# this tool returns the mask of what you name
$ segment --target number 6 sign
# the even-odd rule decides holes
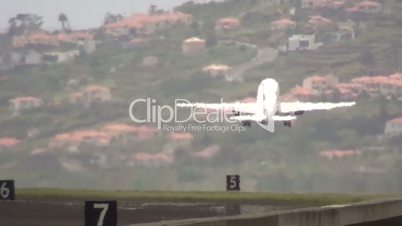
[[[86,201],[85,204],[85,226],[117,226],[117,202],[115,201]]]
[[[0,200],[14,200],[15,198],[15,188],[14,181],[12,180],[0,180]]]

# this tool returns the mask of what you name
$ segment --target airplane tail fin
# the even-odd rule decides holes
[[[266,122],[265,119],[263,123],[261,122],[257,122],[258,125],[262,128],[272,133],[276,132],[275,131],[275,120],[273,116],[270,116],[267,120]]]

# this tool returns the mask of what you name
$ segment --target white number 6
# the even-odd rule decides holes
[[[102,203],[104,204],[96,203],[98,204],[94,204],[94,208],[97,209],[102,209],[102,211],[101,211],[97,226],[103,226],[103,224],[104,218],[109,207],[109,204]]]
[[[10,189],[6,187],[7,183],[3,183],[0,188],[0,194],[2,198],[8,198],[10,194]]]

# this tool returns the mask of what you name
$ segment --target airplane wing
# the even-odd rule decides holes
[[[180,103],[176,105],[179,107],[191,107],[208,109],[219,110],[228,111],[232,111],[249,114],[255,114],[256,110],[256,103],[243,103],[238,102],[234,103]]]
[[[260,122],[267,119],[266,118],[264,115],[242,115],[240,116],[234,116],[229,119],[231,119],[237,121],[255,121]],[[277,121],[291,121],[296,119],[296,117],[294,116],[278,116],[276,115],[272,117],[272,120]]]
[[[321,103],[301,102],[281,102],[280,105],[280,112],[283,113],[290,113],[300,111],[304,111],[325,110],[330,110],[335,108],[350,107],[356,104],[356,102],[349,102],[331,103],[319,102]]]

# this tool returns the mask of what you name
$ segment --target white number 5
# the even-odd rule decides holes
[[[10,189],[6,187],[7,183],[3,183],[0,188],[0,194],[2,198],[8,198],[10,194]]]
[[[236,188],[237,184],[236,177],[232,176],[230,179],[230,188],[233,188],[231,189]]]
[[[105,203],[104,204],[96,203],[98,204],[94,204],[94,208],[97,209],[102,209],[102,211],[101,211],[97,226],[103,226],[103,224],[104,218],[106,214],[109,207],[109,204]]]

